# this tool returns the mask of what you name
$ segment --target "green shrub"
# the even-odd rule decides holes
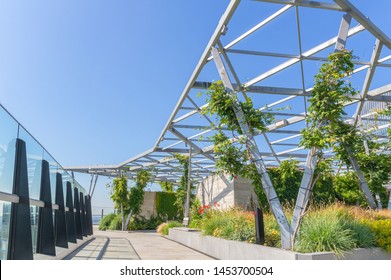
[[[200,221],[202,219],[202,215],[201,210],[202,208],[200,200],[197,198],[196,198],[190,208],[190,221]]]
[[[176,194],[172,192],[157,192],[156,195],[156,209],[157,215],[165,219],[171,220],[176,218],[178,215],[178,210],[179,212],[177,205],[175,204],[176,198]]]
[[[368,225],[375,236],[375,239],[376,245],[384,249],[388,252],[391,253],[391,219],[381,219],[377,220],[368,220],[363,222]]]
[[[348,172],[337,175],[333,179],[333,183],[335,191],[336,189],[337,196],[340,200],[348,204],[353,205],[357,203],[364,205],[366,203],[363,194],[360,189],[359,185],[359,181],[357,176],[355,172]]]
[[[121,215],[119,214],[115,216],[112,220],[109,226],[109,229],[112,230],[121,230],[122,228],[122,222]]]
[[[142,216],[139,216],[132,218],[130,222],[129,221],[128,229],[131,230],[150,230],[155,229],[159,226],[158,225],[162,223],[163,219],[157,216],[152,216],[148,219]]]
[[[112,221],[116,216],[116,214],[112,213],[113,214],[109,214],[105,216],[100,220],[99,225],[99,230],[105,230],[109,229],[109,227]]]
[[[280,200],[283,205],[294,205],[300,187],[303,171],[298,168],[298,162],[295,160],[287,160],[282,162],[279,167],[268,168],[267,170],[271,180]],[[316,205],[323,204],[329,204],[335,202],[336,194],[333,185],[332,175],[327,171],[323,171],[318,167],[315,172],[315,175],[319,173],[319,177],[313,189],[311,199],[311,203]],[[270,212],[270,208],[265,194],[262,188],[262,184],[260,178],[257,174],[252,181],[258,200],[262,206],[264,211]]]
[[[188,226],[190,228],[197,229],[201,229],[202,223],[202,219],[190,219],[190,222]]]
[[[164,235],[168,235],[168,232],[170,228],[178,227],[182,227],[183,225],[183,224],[177,221],[171,221],[167,223],[163,228],[163,233]]]

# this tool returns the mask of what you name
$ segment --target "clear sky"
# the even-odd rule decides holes
[[[146,0],[118,0],[114,1],[80,0],[54,1],[50,0],[20,1],[0,1],[0,101],[63,166],[76,165],[117,164],[152,147],[164,126],[197,62],[229,1],[225,0],[172,0],[168,1]],[[390,20],[391,1],[385,0],[352,0],[355,4],[391,37]],[[108,180],[101,178],[98,183],[94,204],[98,206],[111,206],[105,186]],[[78,181],[88,189],[89,176],[77,176]]]

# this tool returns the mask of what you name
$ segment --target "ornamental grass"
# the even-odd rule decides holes
[[[340,256],[347,251],[357,248],[368,248],[377,246],[386,250],[391,253],[391,212],[386,210],[380,211],[374,211],[358,207],[347,206],[338,203],[336,204],[313,207],[308,210],[304,218],[294,246],[294,250],[302,253],[317,252],[333,252]],[[196,221],[192,225],[203,232],[203,234],[230,240],[242,241],[251,243],[255,243],[255,228],[254,213],[237,208],[225,210],[219,210],[212,208],[203,211],[202,215],[197,217]],[[264,213],[265,241],[264,245],[274,247],[281,247],[280,234],[279,228],[272,213]]]

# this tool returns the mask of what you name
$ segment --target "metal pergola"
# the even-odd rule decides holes
[[[199,182],[215,171],[215,156],[213,152],[213,143],[209,138],[217,132],[214,128],[215,116],[204,115],[200,112],[207,105],[204,93],[214,81],[221,80],[211,54],[212,48],[218,49],[236,92],[246,88],[246,93],[252,97],[255,106],[260,110],[273,114],[275,118],[274,123],[268,126],[268,132],[256,134],[256,140],[265,164],[270,167],[278,166],[280,162],[289,159],[296,159],[300,166],[304,166],[308,151],[299,146],[301,129],[305,127],[306,112],[315,74],[323,62],[327,61],[327,56],[340,44],[361,57],[354,60],[355,69],[351,79],[353,86],[360,90],[360,96],[354,97],[353,101],[346,105],[346,121],[359,125],[364,130],[376,130],[380,141],[386,136],[385,132],[390,123],[389,118],[376,118],[376,112],[391,102],[391,39],[348,0],[337,0],[324,2],[301,0],[265,0],[249,1],[231,0],[220,20],[185,87],[173,111],[154,146],[150,149],[117,165],[66,167],[71,171],[107,176],[116,176],[124,172],[131,180],[139,169],[151,169],[156,182],[162,181],[179,182],[183,169],[173,154],[192,154],[191,176],[194,183]],[[232,137],[231,131],[225,130],[226,135]],[[242,21],[244,13],[246,20]],[[340,34],[345,34],[346,39]]]

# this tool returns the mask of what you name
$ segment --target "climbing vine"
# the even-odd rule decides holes
[[[238,102],[244,114],[245,120],[249,126],[251,133],[267,131],[267,125],[273,121],[273,117],[270,113],[257,110],[253,107],[253,102],[251,98],[246,96],[243,101],[239,101],[237,95],[228,93],[220,80],[211,85],[207,92],[206,91],[208,106],[203,109],[202,114],[216,115],[217,119],[215,127],[218,132],[210,138],[214,143],[214,152],[217,156],[216,167],[218,171],[225,172],[235,176],[239,175],[247,178],[251,178],[254,171],[256,172],[255,167],[248,166],[249,156],[246,147],[246,140],[244,136],[234,110],[234,103]],[[223,132],[223,129],[227,129],[231,133],[230,137]]]
[[[175,204],[178,209],[180,213],[184,214],[184,205],[186,200],[187,194],[188,183],[189,161],[189,157],[185,155],[181,154],[174,154],[174,156],[178,161],[182,168],[183,172],[181,177],[177,188],[175,193],[176,197]],[[194,196],[192,192],[195,186],[191,185],[191,202]]]
[[[328,55],[328,63],[323,64],[315,78],[315,85],[312,92],[312,96],[309,99],[310,104],[306,120],[308,126],[302,130],[302,139],[300,143],[304,148],[318,148],[318,164],[325,164],[322,151],[324,150],[331,149],[339,161],[344,164],[350,169],[352,164],[350,155],[355,158],[362,171],[370,189],[374,193],[382,193],[385,198],[383,184],[389,181],[389,176],[391,169],[391,158],[389,154],[380,152],[380,145],[373,140],[374,136],[360,129],[352,123],[345,122],[343,118],[346,114],[344,107],[347,103],[352,101],[352,97],[358,95],[358,91],[353,88],[349,80],[349,76],[353,73],[354,67],[352,62],[353,56],[351,51],[345,50]],[[335,184],[340,193],[345,193],[348,201],[355,197],[358,201],[361,194],[356,193],[354,195],[351,190],[359,190],[354,185],[353,175],[347,175],[335,180]],[[345,182],[352,182],[349,186]],[[368,146],[366,150],[364,143]],[[345,190],[341,188],[345,186]]]
[[[352,86],[348,78],[352,74],[354,67],[352,61],[353,55],[351,51],[344,50],[330,54],[328,58],[328,63],[324,63],[315,77],[315,84],[312,91],[312,95],[309,99],[310,106],[308,107],[308,111],[306,119],[307,123],[307,127],[302,130],[302,138],[300,145],[308,149],[313,148],[317,148],[320,154],[325,149],[333,149],[338,158],[342,160],[345,164],[350,164],[346,148],[347,146],[352,148],[354,153],[359,151],[362,152],[363,144],[362,137],[355,126],[344,122],[343,117],[346,113],[344,107],[346,103],[352,101],[352,97],[356,96],[358,93]]]

